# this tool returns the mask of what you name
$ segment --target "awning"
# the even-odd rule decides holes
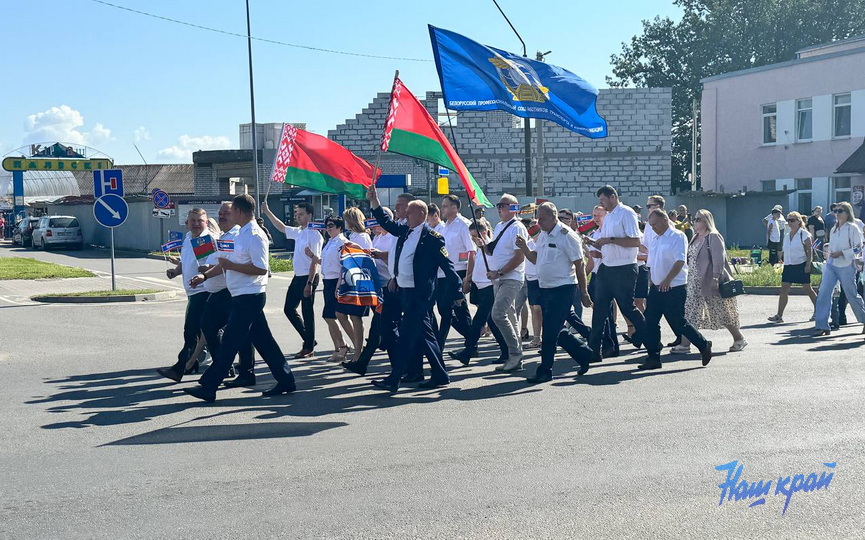
[[[837,174],[865,174],[865,140],[863,144],[848,157],[838,168],[835,172]]]

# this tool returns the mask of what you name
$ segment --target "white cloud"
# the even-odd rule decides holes
[[[210,136],[208,135],[195,137],[184,134],[178,138],[178,144],[163,149],[158,152],[158,156],[167,160],[190,162],[192,161],[192,153],[199,150],[208,150],[227,149],[231,147],[231,142],[229,138],[225,136]]]
[[[152,139],[148,129],[144,126],[140,126],[133,131],[134,139],[135,143],[148,140]]]
[[[92,146],[111,140],[111,131],[102,124],[97,122],[90,132],[81,130],[85,124],[83,114],[67,105],[61,105],[28,116],[25,125],[26,132],[24,143],[43,142],[63,142],[88,146]]]

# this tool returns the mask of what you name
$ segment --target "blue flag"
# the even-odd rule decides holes
[[[430,25],[429,29],[437,68],[444,96],[445,106],[452,110],[503,110],[520,117],[551,120],[570,130],[591,138],[607,137],[607,124],[596,110],[597,89],[580,77],[562,68],[542,62],[528,59],[509,52],[482,45],[456,33],[436,28]]]

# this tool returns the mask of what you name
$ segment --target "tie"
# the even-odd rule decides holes
[[[412,231],[411,229],[408,229],[398,240],[396,248],[394,266],[394,277],[395,279],[398,275],[399,262],[402,250],[405,242],[408,238]]]

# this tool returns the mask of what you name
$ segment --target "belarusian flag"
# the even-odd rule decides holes
[[[477,183],[435,121],[421,103],[403,84],[400,79],[395,78],[391,97],[390,106],[380,149],[432,162],[456,172],[462,182],[468,196],[475,205],[493,207]]]
[[[328,193],[346,194],[354,198],[361,199],[366,198],[366,190],[371,184],[373,176],[373,166],[344,147],[324,137],[297,128],[289,124],[283,124],[279,147],[275,158],[271,176],[271,181],[302,186]]]

